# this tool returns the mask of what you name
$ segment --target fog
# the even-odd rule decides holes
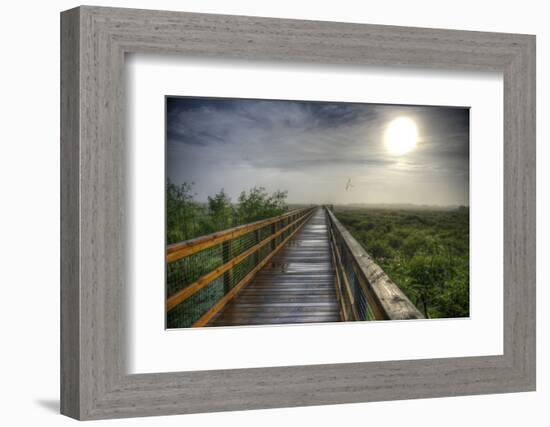
[[[469,110],[465,108],[344,103],[167,97],[166,171],[168,179],[174,183],[193,182],[197,200],[201,201],[223,189],[235,201],[241,191],[256,186],[264,186],[268,191],[287,190],[289,203],[341,204],[356,203],[408,203],[426,205],[469,205]],[[418,131],[417,147],[405,155],[392,155],[384,144],[384,132],[391,119],[405,116],[415,121]]]

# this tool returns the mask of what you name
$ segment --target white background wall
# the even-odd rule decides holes
[[[76,6],[78,2],[57,0],[46,2],[3,2],[0,27],[2,44],[2,63],[0,69],[0,189],[0,275],[1,357],[0,391],[2,404],[0,414],[3,425],[67,425],[73,421],[58,415],[59,299],[59,11]],[[543,220],[550,215],[548,187],[549,169],[542,170],[549,160],[549,147],[542,142],[549,138],[549,125],[542,121],[550,115],[548,83],[550,72],[550,27],[544,1],[478,1],[462,0],[458,2],[389,0],[372,2],[345,0],[331,2],[286,0],[270,1],[245,0],[131,1],[95,1],[99,5],[340,21],[492,31],[529,33],[537,35],[538,75],[538,313],[538,392],[526,393],[284,409],[109,421],[110,425],[139,426],[152,425],[181,425],[224,426],[291,425],[302,423],[332,426],[346,423],[421,426],[441,425],[463,427],[483,423],[502,426],[532,425],[541,426],[550,424],[550,373],[547,362],[549,341],[548,324],[550,317],[542,302],[548,300],[550,293],[544,286],[550,277],[544,265],[549,256],[548,223]]]

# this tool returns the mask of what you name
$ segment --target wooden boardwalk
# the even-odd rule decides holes
[[[215,319],[208,326],[226,326],[325,322],[340,322],[339,306],[337,300],[335,286],[335,271],[332,259],[327,224],[326,211],[320,207],[297,234],[274,257]]]

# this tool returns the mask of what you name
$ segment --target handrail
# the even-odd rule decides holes
[[[169,263],[216,245],[243,235],[279,221],[283,219],[300,213],[306,211],[311,208],[303,208],[290,211],[278,216],[238,226],[228,229],[195,238],[172,244],[167,246],[166,253],[166,260]]]
[[[166,310],[168,314],[168,327],[202,326],[208,323],[252,278],[284,245],[309,219],[316,207],[296,210],[274,217],[211,234],[176,244],[167,248],[167,280],[169,285],[167,289]]]
[[[214,270],[208,273],[172,296],[167,301],[167,310],[170,310],[184,300],[223,274],[244,259],[253,254],[287,230],[298,223],[301,218],[299,218],[294,221],[242,253]]]
[[[328,213],[331,244],[337,272],[337,292],[340,297],[342,317],[346,320],[392,319],[390,320],[421,319],[425,318],[401,290],[373,260],[364,249],[329,209],[325,207]]]
[[[267,256],[249,273],[227,294],[222,298],[207,312],[196,322],[193,325],[193,327],[199,327],[207,325],[221,310],[232,299],[250,282],[257,272],[259,272],[286,244],[301,228],[311,216],[311,212],[294,230],[279,243],[271,253]]]

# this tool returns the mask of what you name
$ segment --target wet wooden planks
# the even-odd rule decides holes
[[[208,326],[228,326],[274,324],[329,322],[341,321],[335,290],[335,272],[332,262],[325,210],[320,207],[292,240],[261,270],[247,287],[211,322]]]

